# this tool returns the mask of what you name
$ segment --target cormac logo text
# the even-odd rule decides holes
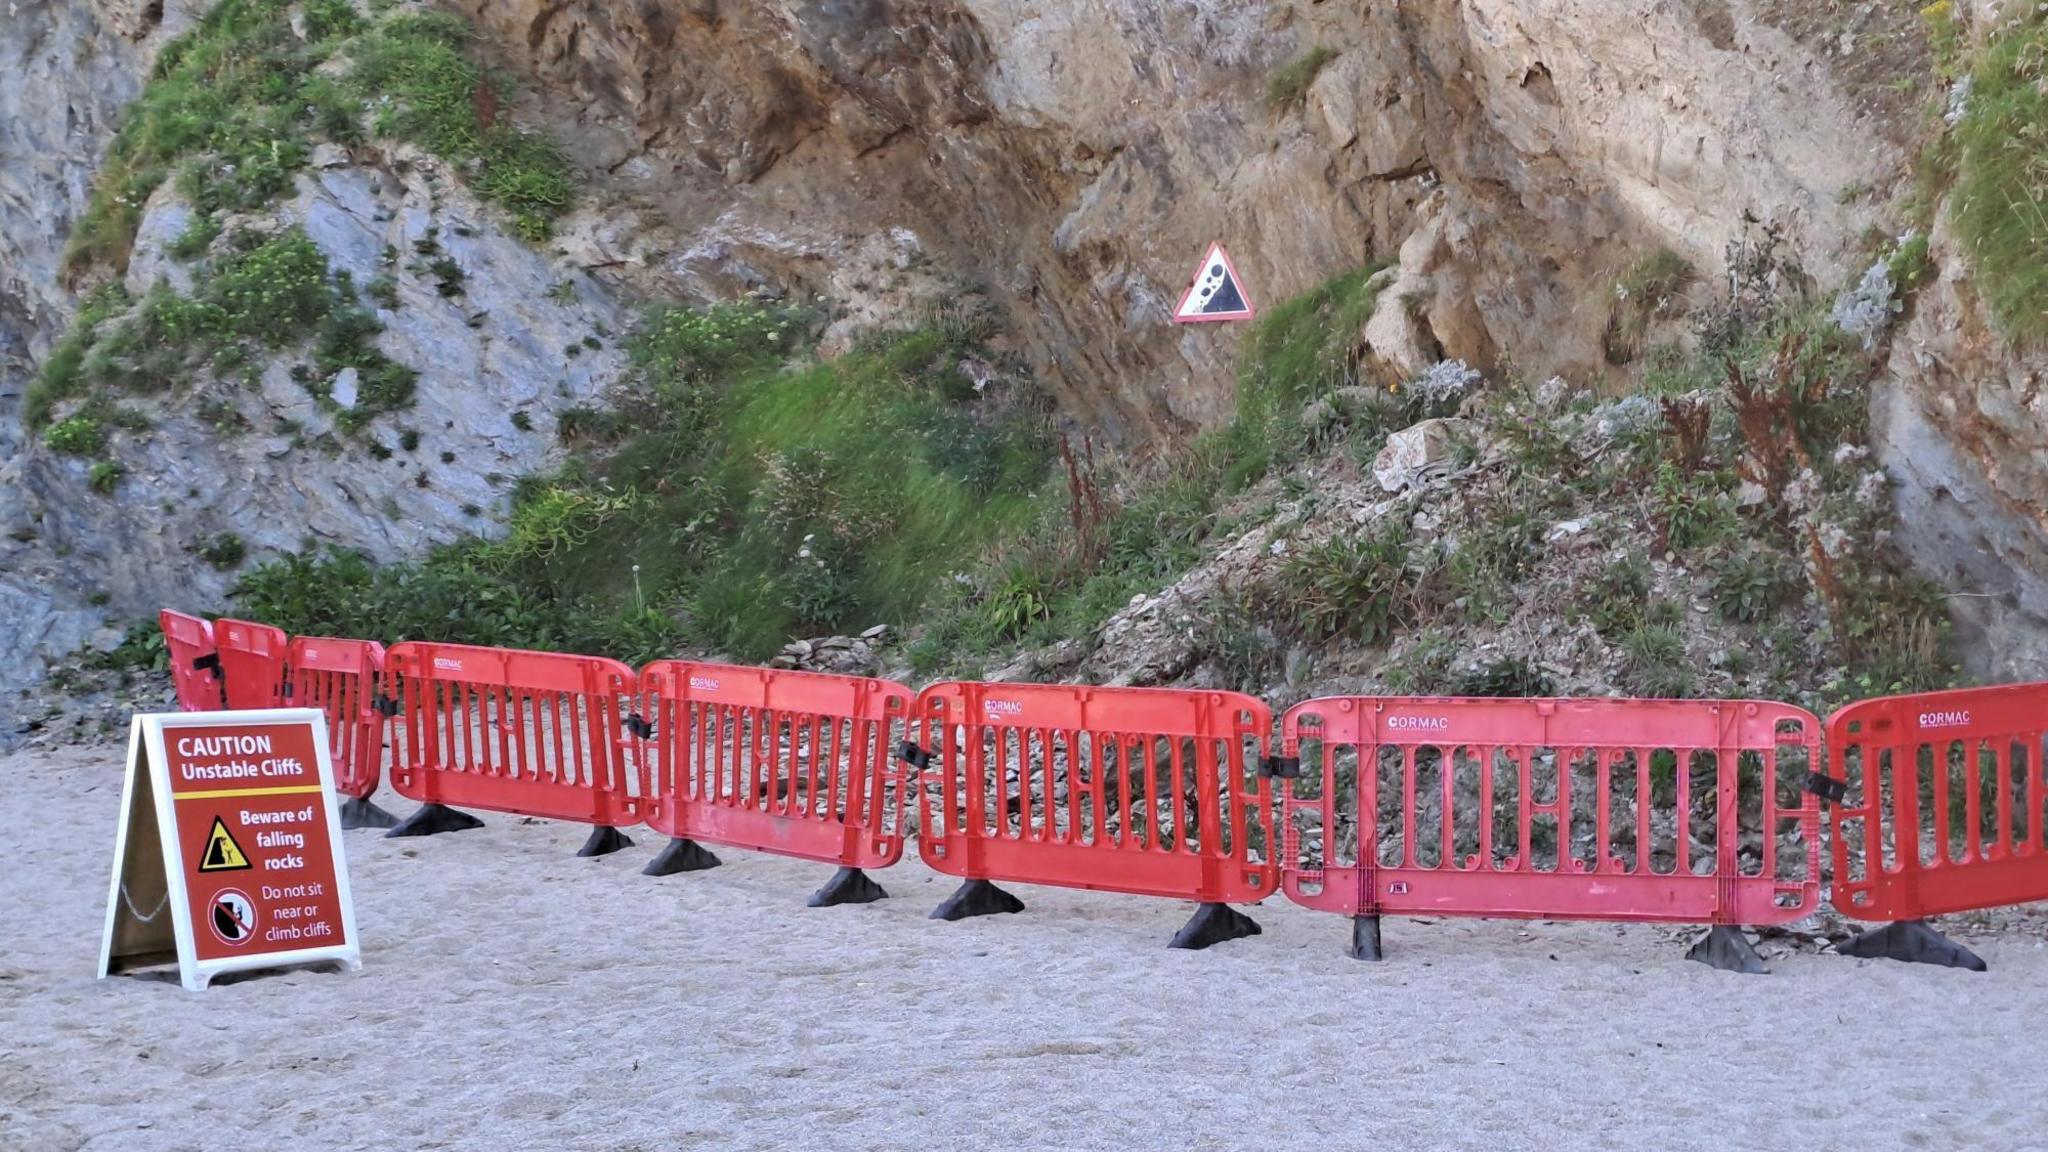
[[[1954,711],[1938,711],[1921,713],[1918,718],[1920,727],[1927,728],[1966,726],[1971,722],[1971,713],[1965,709]]]
[[[444,657],[435,657],[432,664],[436,670],[460,673],[463,669],[462,663],[456,659]]]
[[[1010,716],[1021,715],[1024,710],[1021,701],[990,699],[984,701],[983,707],[985,715],[994,716]]]
[[[1402,716],[1393,716],[1388,719],[1388,729],[1398,731],[1402,730],[1445,731],[1450,726],[1448,717]]]
[[[693,676],[688,679],[688,687],[693,690],[712,692],[718,691],[721,683],[716,679],[708,677]]]

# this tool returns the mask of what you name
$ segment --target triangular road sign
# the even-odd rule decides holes
[[[1224,246],[1219,241],[1211,246],[1174,314],[1176,323],[1200,323],[1253,319],[1256,310]]]

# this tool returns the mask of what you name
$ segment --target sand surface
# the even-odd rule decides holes
[[[487,815],[488,829],[420,841],[346,834],[366,969],[254,976],[189,995],[168,975],[94,980],[123,755],[111,747],[25,752],[0,760],[0,811],[8,857],[0,872],[0,1149],[437,1148],[507,1149],[1302,1148],[2048,1148],[2048,955],[2037,920],[1996,933],[1960,933],[1992,966],[1988,975],[1794,952],[1773,958],[1773,975],[1743,978],[1684,961],[1681,932],[1657,927],[1388,920],[1386,964],[1344,958],[1345,921],[1272,900],[1254,912],[1266,934],[1195,954],[1163,948],[1190,905],[1021,886],[1026,914],[949,924],[925,919],[954,883],[911,861],[877,875],[895,898],[868,906],[809,911],[802,903],[830,869],[732,850],[722,869],[655,880],[638,875],[657,838],[598,861],[573,858],[584,829]]]

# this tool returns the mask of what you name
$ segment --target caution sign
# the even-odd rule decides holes
[[[198,872],[231,871],[251,868],[251,864],[221,818],[216,817],[197,868]]]
[[[1247,320],[1255,318],[1256,310],[1224,246],[1219,242],[1213,244],[1192,278],[1191,283],[1174,314],[1176,323],[1193,323]]]
[[[360,968],[359,949],[341,844],[324,716],[316,709],[137,715],[131,725],[129,757],[101,957],[100,975],[156,963],[177,962],[185,988],[199,991],[220,972],[330,961]]]

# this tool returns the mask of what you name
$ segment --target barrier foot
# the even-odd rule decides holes
[[[1025,908],[1021,900],[985,879],[967,880],[958,890],[931,913],[929,918],[950,921],[992,914],[1020,912]]]
[[[1200,905],[1189,921],[1176,934],[1169,943],[1168,948],[1197,950],[1230,940],[1261,934],[1261,928],[1251,917],[1222,903],[1205,903]]]
[[[386,838],[428,836],[443,833],[480,828],[485,825],[481,820],[467,813],[436,803],[427,803],[401,823],[386,832]]]
[[[1344,952],[1351,959],[1375,962],[1383,960],[1380,915],[1358,915],[1352,918],[1351,941]]]
[[[397,818],[368,799],[351,797],[341,801],[338,810],[341,828],[345,830],[366,829],[391,829],[399,823]]]
[[[692,840],[674,837],[641,871],[644,876],[665,876],[683,872],[705,870],[719,866],[722,862],[714,854]]]
[[[595,826],[584,844],[575,854],[579,857],[596,857],[610,854],[631,846],[634,842],[617,828],[608,826]]]
[[[807,907],[829,907],[844,904],[868,903],[887,898],[887,893],[882,886],[857,868],[843,867],[838,869],[830,880],[807,900]]]
[[[1951,940],[1921,920],[1893,922],[1883,928],[1864,932],[1837,946],[1838,954],[1860,958],[1878,958],[1959,968],[1980,972],[1988,970],[1986,963],[1969,949]]]
[[[1768,969],[1760,956],[1739,927],[1731,925],[1715,925],[1690,948],[1687,954],[1688,959],[1704,963],[1721,970],[1749,974],[1768,974]]]

